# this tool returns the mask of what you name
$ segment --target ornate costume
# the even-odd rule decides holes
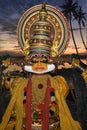
[[[33,7],[24,13],[23,16],[19,22],[18,27],[18,34],[19,42],[25,54],[28,58],[28,65],[25,65],[25,70],[33,73],[32,76],[30,74],[29,78],[22,78],[18,77],[15,79],[13,84],[14,86],[12,97],[9,104],[3,117],[2,122],[0,125],[0,130],[7,130],[6,128],[10,118],[12,115],[13,109],[15,109],[13,116],[13,125],[15,130],[81,130],[81,128],[79,122],[74,120],[72,117],[68,107],[65,99],[68,93],[68,86],[65,80],[62,76],[59,76],[51,77],[47,72],[51,71],[55,69],[55,65],[53,63],[55,58],[57,59],[65,49],[69,39],[69,29],[68,24],[66,19],[60,11],[53,7],[49,5],[48,4],[45,8],[45,4],[41,5],[38,5],[34,7]]]

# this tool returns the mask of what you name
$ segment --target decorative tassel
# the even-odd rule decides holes
[[[48,130],[49,128],[49,109],[50,95],[50,86],[51,86],[49,78],[48,78],[47,82],[47,86],[46,93],[45,105],[43,113],[43,117],[42,130]]]
[[[26,113],[26,120],[25,124],[26,126],[26,130],[31,130],[32,119],[31,116],[31,100],[32,86],[32,82],[30,77],[30,81],[29,79],[27,86],[27,90],[26,101],[26,111],[25,109]]]

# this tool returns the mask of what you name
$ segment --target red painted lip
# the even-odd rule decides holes
[[[44,67],[37,67],[33,69],[39,71],[46,70]]]

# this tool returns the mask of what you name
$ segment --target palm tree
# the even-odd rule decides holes
[[[77,2],[73,2],[73,0],[65,0],[65,3],[59,7],[62,9],[62,12],[67,18],[70,22],[71,32],[74,45],[79,59],[80,61],[80,59],[79,55],[78,50],[74,36],[72,24],[72,21],[75,16],[74,16],[77,12],[76,11],[78,8],[78,3]]]
[[[86,21],[86,16],[85,18],[86,13],[84,13],[81,6],[80,6],[78,10],[77,9],[77,13],[75,13],[75,20],[77,20],[79,25],[80,33],[82,41],[86,50],[87,50],[87,46],[86,46],[82,33],[82,26],[85,27]]]

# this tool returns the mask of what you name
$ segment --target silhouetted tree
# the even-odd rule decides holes
[[[86,50],[87,50],[87,47],[84,40],[82,32],[82,26],[85,27],[86,23],[86,16],[85,18],[86,13],[84,13],[81,6],[80,6],[77,11],[77,13],[75,13],[75,20],[77,20],[79,25],[80,33],[82,41]]]
[[[80,59],[79,55],[78,50],[74,36],[73,30],[72,23],[73,18],[75,18],[77,12],[76,12],[78,8],[78,3],[77,2],[73,2],[73,0],[65,0],[64,4],[59,7],[61,8],[63,13],[67,18],[70,22],[71,32],[73,41],[77,54],[79,58],[80,61]]]

